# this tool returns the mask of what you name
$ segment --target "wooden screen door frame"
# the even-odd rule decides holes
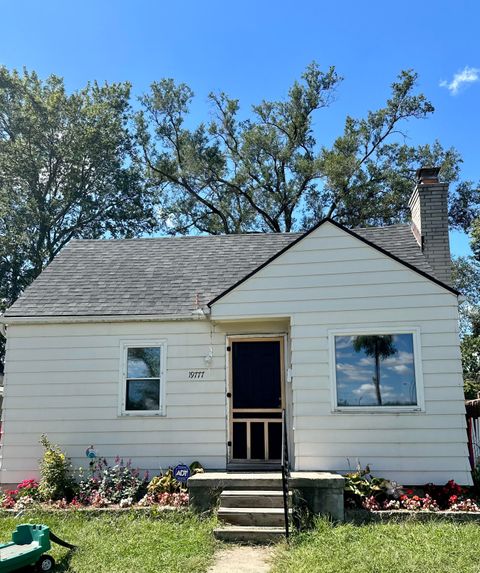
[[[285,359],[286,355],[286,334],[256,334],[254,335],[237,335],[227,336],[226,342],[227,348],[227,368],[228,372],[227,379],[228,421],[228,435],[227,462],[251,462],[249,445],[247,437],[247,459],[233,459],[233,433],[234,413],[249,412],[255,412],[259,414],[276,413],[286,409],[285,389],[286,369]],[[244,342],[274,342],[279,341],[280,355],[280,376],[281,404],[280,408],[266,409],[259,408],[239,409],[233,409],[233,351],[232,344]],[[275,423],[277,419],[258,419],[250,416],[247,418],[235,418],[237,422],[246,421],[247,425],[252,422],[264,422],[266,427],[264,431],[265,447],[265,462],[268,462],[268,423]],[[281,418],[280,416],[277,423],[281,423]],[[247,436],[249,435],[248,428],[247,430]]]

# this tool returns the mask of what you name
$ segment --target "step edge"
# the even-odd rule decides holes
[[[267,533],[265,532],[274,533],[285,533],[285,528],[281,527],[271,526],[252,526],[230,525],[227,524],[225,527],[220,527],[214,528],[214,532],[218,531],[241,532],[258,532]]]
[[[229,497],[244,496],[275,497],[279,497],[283,496],[283,491],[279,490],[225,490],[221,492],[221,496]],[[289,496],[293,493],[289,492]]]
[[[227,513],[257,513],[262,514],[266,513],[283,514],[284,512],[284,507],[257,507],[253,508],[245,507],[224,507],[220,506],[218,509],[218,512]],[[289,512],[291,512],[293,508],[289,508]]]

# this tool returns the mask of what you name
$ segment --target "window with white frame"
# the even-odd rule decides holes
[[[419,373],[420,369],[415,332],[379,333],[369,333],[349,334],[337,333],[332,337],[333,357],[335,408],[340,409],[392,408],[399,409],[420,409],[421,403]]]
[[[164,372],[165,350],[165,344],[161,342],[148,343],[142,342],[122,343],[123,356],[121,412],[123,414],[136,415],[148,415],[163,414],[164,406],[164,392],[165,376]]]

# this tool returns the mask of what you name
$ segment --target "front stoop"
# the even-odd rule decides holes
[[[206,472],[189,477],[188,483],[190,506],[194,511],[201,513],[214,510],[218,505],[219,497],[223,495],[221,507],[254,508],[260,507],[267,508],[283,507],[282,491],[282,476],[280,472],[265,473],[259,472],[239,473],[217,472]],[[313,514],[327,516],[334,521],[340,522],[344,520],[344,477],[330,472],[295,471],[290,473],[289,486],[290,491],[295,492],[296,499]],[[257,505],[257,495],[269,490],[271,496],[263,497],[261,501],[262,505]]]
[[[215,537],[225,541],[258,543],[269,543],[279,541],[285,537],[285,521],[283,501],[283,492],[278,490],[224,490],[220,496],[220,506],[218,510],[218,517],[222,525],[214,530]]]

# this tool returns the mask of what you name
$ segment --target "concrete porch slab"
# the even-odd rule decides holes
[[[188,479],[188,483],[190,498],[190,505],[194,510],[202,512],[214,509],[217,505],[219,497],[223,490],[282,490],[282,476],[280,472],[241,472],[207,472],[202,474],[197,474]],[[289,489],[299,493],[299,497],[312,513],[330,516],[333,520],[344,521],[344,476],[330,472],[292,472],[289,481]]]
[[[205,487],[209,486],[215,488],[229,489],[240,488],[252,488],[258,485],[260,489],[265,489],[281,487],[282,483],[282,476],[280,472],[208,472],[193,475],[189,478],[188,483],[189,488],[201,487]],[[328,472],[291,472],[289,483],[291,488],[302,487],[337,488],[344,488],[344,478],[339,474]]]

